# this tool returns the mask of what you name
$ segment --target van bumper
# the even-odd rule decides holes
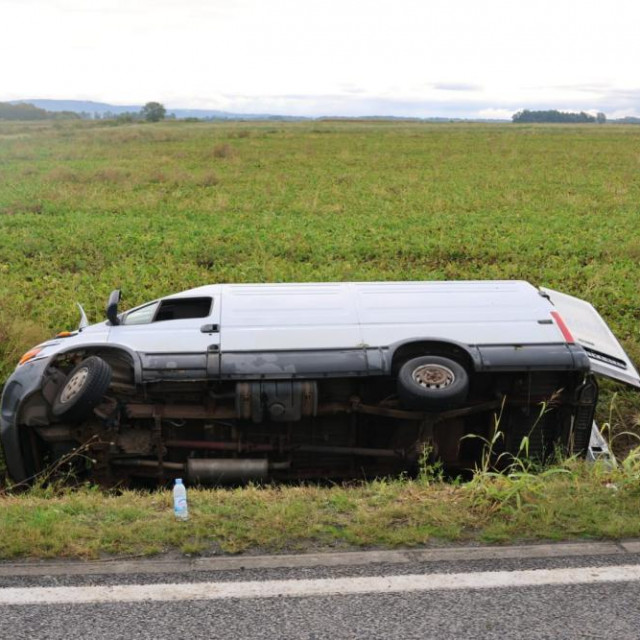
[[[43,358],[32,362],[28,362],[16,369],[6,382],[0,402],[0,436],[6,464],[10,477],[16,482],[21,482],[27,479],[32,472],[27,466],[21,443],[21,435],[18,426],[18,417],[21,406],[25,399],[41,388],[43,376],[49,362],[49,358]]]

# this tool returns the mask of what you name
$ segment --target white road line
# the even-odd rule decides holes
[[[68,604],[199,600],[267,598],[388,593],[445,590],[484,589],[511,587],[581,584],[640,581],[640,565],[624,565],[618,566],[443,574],[431,574],[303,580],[153,584],[77,587],[0,588],[0,605]]]

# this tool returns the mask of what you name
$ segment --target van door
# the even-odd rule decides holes
[[[585,301],[541,286],[540,290],[556,308],[570,331],[575,341],[584,348],[590,360],[592,370],[596,373],[628,384],[635,387],[640,388],[640,377],[636,369],[618,341],[606,323],[592,305]]]
[[[143,374],[145,380],[166,379],[203,379],[217,376],[219,371],[220,317],[220,294],[181,296],[168,297],[136,308],[122,315],[121,324],[110,327],[109,342],[123,345],[138,353],[141,359]]]

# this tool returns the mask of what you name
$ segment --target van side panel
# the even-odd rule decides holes
[[[467,344],[543,344],[565,341],[557,327],[550,322],[550,304],[528,282],[440,282],[418,283],[359,283],[354,286],[364,343],[371,345],[386,345],[396,341],[427,337]]]
[[[564,338],[550,316],[551,305],[529,283],[505,281],[489,282],[464,282],[350,283],[259,285],[224,285],[222,289],[221,352],[337,349],[382,348],[404,340],[438,339],[470,345],[489,344],[537,344],[564,343]]]
[[[362,337],[350,284],[336,283],[332,284],[261,285],[224,285],[223,292],[221,327],[221,350],[225,353],[233,352],[294,350],[351,349],[362,347]]]

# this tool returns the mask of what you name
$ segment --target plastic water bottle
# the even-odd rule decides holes
[[[188,509],[186,489],[181,478],[176,478],[173,493],[174,513],[177,520],[188,520]]]

